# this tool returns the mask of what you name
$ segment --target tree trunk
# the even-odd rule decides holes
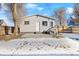
[[[18,26],[17,21],[17,17],[16,12],[17,14],[16,8],[16,4],[14,2],[12,9],[13,7],[12,15],[13,13],[14,25],[14,34],[17,35],[18,35]]]

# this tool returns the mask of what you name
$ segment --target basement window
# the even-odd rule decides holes
[[[43,26],[47,26],[47,21],[43,21],[42,24]]]
[[[27,25],[29,24],[29,21],[24,21],[24,24]]]

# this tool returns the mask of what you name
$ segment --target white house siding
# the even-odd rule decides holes
[[[51,27],[50,24],[51,20],[53,23],[53,20],[46,18],[42,17],[38,17],[38,22],[40,22],[40,32],[42,32],[49,29]],[[42,23],[42,21],[47,21],[47,26],[43,26]]]
[[[47,30],[51,27],[50,24],[51,20],[52,21],[54,25],[53,25],[54,27],[55,23],[53,20],[43,17],[39,16],[38,17],[36,16],[29,16],[31,17],[26,17],[22,19],[21,18],[20,27],[20,32],[36,32],[36,23],[39,23],[39,32],[44,32],[42,31]],[[42,21],[47,21],[48,22],[47,26],[42,26]],[[29,25],[24,25],[24,21],[29,21]]]
[[[36,30],[35,25],[36,16],[31,16],[33,17],[30,17],[22,19],[23,21],[21,21],[20,26],[20,32],[35,32],[35,28]],[[29,25],[24,25],[24,21],[25,21],[29,21]]]

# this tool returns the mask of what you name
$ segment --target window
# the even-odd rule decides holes
[[[25,21],[24,24],[27,25],[29,24],[29,21]]]
[[[43,21],[42,24],[43,26],[47,26],[47,21]]]
[[[50,22],[50,26],[54,27],[53,26],[53,22]]]

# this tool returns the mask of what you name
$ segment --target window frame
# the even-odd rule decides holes
[[[53,27],[53,22],[51,20],[50,25],[51,26]]]
[[[24,25],[29,25],[29,21],[24,21]]]
[[[42,26],[48,26],[48,22],[46,21],[42,21]]]

